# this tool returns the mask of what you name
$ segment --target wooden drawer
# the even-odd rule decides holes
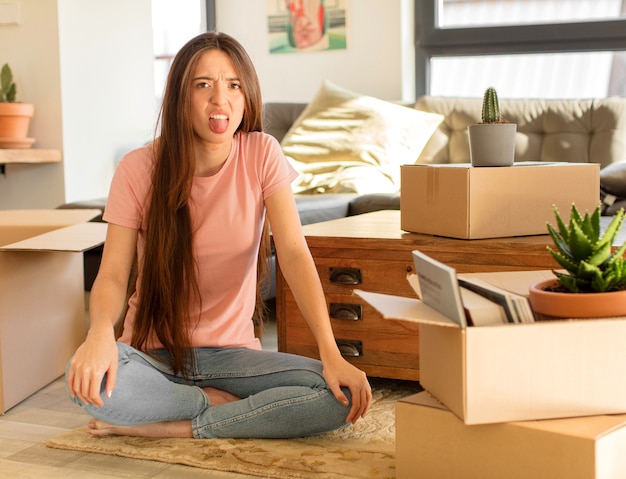
[[[367,291],[408,296],[414,296],[415,294],[406,280],[407,274],[415,271],[410,254],[407,261],[384,261],[369,259],[323,258],[315,257],[315,262],[325,294],[331,294],[336,293],[340,294],[351,295],[353,289],[361,289]]]
[[[353,331],[343,336],[339,331],[334,335],[340,346],[348,341],[352,343],[357,342],[360,355],[355,357],[345,356],[348,361],[364,371],[371,376],[386,377],[410,380],[419,380],[419,369],[418,334],[413,335],[409,338],[399,336],[395,334],[380,333],[376,335]],[[319,358],[317,345],[310,331],[306,325],[295,327],[289,327],[286,336],[286,352],[312,357]]]
[[[355,331],[370,333],[374,335],[379,334],[396,334],[402,337],[413,334],[418,334],[418,324],[405,321],[399,321],[383,319],[379,312],[366,303],[356,295],[351,296],[333,295],[326,295],[326,301],[329,308],[331,304],[346,304],[357,305],[361,307],[361,317],[355,320],[347,319],[338,319],[331,317],[331,325],[335,333]],[[307,327],[306,323],[290,291],[285,296],[285,323],[287,328],[294,327]]]
[[[344,319],[331,319],[331,323],[336,340],[347,360],[370,375],[415,380],[419,379],[419,337],[417,324],[383,319],[379,313],[356,296],[326,294],[327,305],[342,303],[361,306],[361,316],[358,320]],[[287,291],[285,297],[284,351],[319,358],[315,340],[299,310],[291,293]],[[345,347],[358,352],[358,356],[353,356],[346,352]]]

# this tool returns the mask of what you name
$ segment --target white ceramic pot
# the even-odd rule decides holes
[[[490,124],[477,124],[469,125],[468,129],[470,153],[471,166],[480,167],[509,166],[513,165],[514,159],[516,131],[516,123],[492,123]]]

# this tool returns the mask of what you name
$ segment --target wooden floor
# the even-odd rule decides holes
[[[63,381],[60,378],[0,416],[0,479],[10,478],[19,479],[52,479],[56,478],[71,479],[148,478],[159,479],[199,478],[218,479],[241,479],[255,476],[216,472],[179,465],[173,465],[152,461],[136,460],[106,455],[68,451],[47,448],[44,444],[47,439],[71,429],[83,426],[87,423],[89,416],[67,398]],[[275,323],[271,322],[266,328],[264,335],[264,349],[276,348]]]

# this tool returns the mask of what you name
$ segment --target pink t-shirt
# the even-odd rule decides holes
[[[230,154],[220,171],[212,177],[194,177],[191,195],[191,208],[194,231],[193,243],[198,266],[198,278],[202,302],[200,317],[192,332],[192,347],[244,347],[260,349],[260,342],[255,338],[252,317],[255,305],[257,258],[265,210],[264,200],[293,181],[297,174],[285,158],[278,142],[272,136],[259,132],[236,134]],[[137,252],[140,266],[144,257],[146,213],[154,161],[152,148],[148,146],[128,153],[119,163],[112,182],[103,219],[109,223],[139,229]],[[136,292],[130,299],[121,341],[130,344],[138,297]],[[163,346],[156,341],[148,347],[157,348]],[[198,318],[197,311],[192,311],[191,318]],[[141,269],[137,286],[141,286]]]

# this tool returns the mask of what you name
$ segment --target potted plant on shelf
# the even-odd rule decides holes
[[[499,166],[513,166],[515,149],[516,124],[509,122],[501,117],[499,101],[496,90],[490,86],[484,93],[482,106],[481,123],[468,125],[468,130],[471,164],[476,167]]]
[[[529,298],[534,311],[541,315],[559,318],[594,318],[620,316],[626,316],[626,264],[623,255],[626,250],[626,242],[620,247],[613,251],[613,245],[621,229],[624,219],[624,209],[620,209],[614,216],[606,230],[602,234],[600,225],[601,205],[597,207],[591,215],[587,211],[583,216],[573,204],[568,226],[560,216],[558,209],[554,207],[557,226],[547,225],[554,247],[548,247],[550,254],[565,271],[554,271],[556,278],[540,282],[530,287]]]
[[[32,116],[34,112],[34,108],[32,104],[19,102],[16,101],[17,87],[13,80],[12,72],[8,64],[4,64],[0,72],[0,148],[28,148],[34,143],[34,139],[27,136]]]

